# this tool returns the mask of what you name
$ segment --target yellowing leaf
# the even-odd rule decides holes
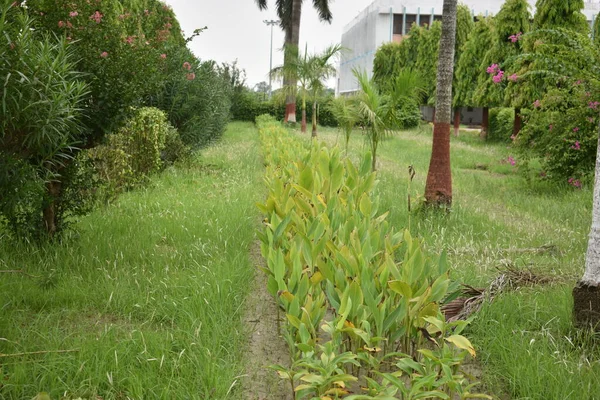
[[[324,279],[322,274],[320,273],[322,272],[317,271],[311,276],[310,280],[312,284],[316,285],[319,283]]]
[[[281,291],[278,293],[279,297],[283,297],[285,299],[290,302],[293,301],[294,297],[295,296],[288,291],[286,289],[285,291]]]
[[[461,349],[466,350],[472,355],[470,356],[476,357],[476,353],[474,348],[468,339],[461,335],[453,335],[445,339],[448,342],[453,344],[457,347]]]

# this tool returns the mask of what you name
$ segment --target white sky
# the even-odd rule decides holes
[[[269,62],[270,28],[264,24],[263,20],[277,19],[274,4],[276,0],[269,0],[269,10],[260,12],[254,0],[166,0],[173,8],[187,37],[194,29],[208,26],[208,30],[195,39],[190,46],[195,55],[204,60],[212,59],[221,62],[232,62],[237,59],[240,67],[246,70],[248,86],[253,87],[257,82],[268,81]],[[372,0],[332,0],[331,7],[333,18],[332,24],[320,23],[313,7],[312,0],[304,0],[301,23],[300,40],[301,50],[307,43],[309,53],[321,51],[331,44],[340,43],[344,25],[348,23],[372,2]],[[284,33],[275,25],[273,39],[273,67],[283,64],[283,57],[280,50],[283,44]],[[274,81],[273,87],[279,87]]]

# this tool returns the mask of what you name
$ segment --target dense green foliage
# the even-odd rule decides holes
[[[437,78],[437,71],[439,47],[442,29],[440,21],[435,21],[429,29],[425,28],[421,28],[421,33],[419,36],[418,51],[418,55],[415,67],[425,83],[425,96],[424,103],[430,105],[435,105],[436,86]]]
[[[508,69],[507,62],[517,55],[521,54],[523,46],[521,36],[530,31],[530,21],[531,17],[527,0],[507,0],[494,18],[492,33],[492,41],[484,57],[477,83],[477,87],[474,97],[475,104],[491,106],[513,106],[516,101],[512,96],[506,95],[505,85],[510,86],[512,77],[504,72]]]
[[[231,106],[232,116],[233,120],[250,122],[255,120],[258,116],[266,114],[273,116],[276,120],[283,120],[285,112],[285,104],[276,98],[270,101],[262,101],[256,94],[246,90],[237,103]],[[337,120],[329,107],[333,99],[331,96],[318,99],[317,104],[317,118],[319,125],[323,126],[334,127],[338,126]],[[310,99],[306,99],[306,107],[307,119],[312,118],[313,108],[313,101]],[[297,110],[297,114],[301,116],[302,108],[302,102],[297,100],[296,104]]]
[[[600,54],[597,47],[593,46],[588,36],[576,33],[568,29],[542,30],[532,32],[528,40],[536,42],[535,51],[524,55],[519,61],[531,68],[522,77],[521,84],[526,87],[547,88],[538,92],[539,97],[532,106],[526,125],[516,142],[525,157],[541,157],[547,175],[554,179],[580,186],[582,180],[592,175],[594,170],[598,140],[598,117],[600,110],[600,83],[598,79],[600,60]]]
[[[150,134],[147,128],[130,129],[119,146],[105,136],[118,132],[127,120],[133,121],[132,110],[148,104],[161,108],[178,131],[170,130],[168,147],[161,149],[163,158],[172,162],[178,155],[187,153],[187,147],[197,148],[219,137],[229,120],[232,91],[232,68],[199,61],[185,45],[201,32],[197,30],[191,38],[184,39],[172,9],[158,0],[133,1],[32,0],[25,3],[2,0],[0,4],[0,81],[4,82],[0,151],[3,155],[1,189],[14,195],[1,197],[0,213],[18,237],[53,235],[65,228],[67,218],[88,211],[83,198],[95,192],[89,187],[93,182],[84,176],[109,176],[105,173],[94,173],[86,159],[77,155],[81,150],[101,146],[96,153],[111,153],[103,158],[103,168],[118,171],[122,177],[132,175],[137,182],[158,167],[156,146],[139,152],[153,156],[152,166],[133,165],[127,169],[117,151],[138,142],[138,135]],[[24,180],[31,182],[16,189],[13,184]],[[106,160],[113,160],[115,164],[107,167]],[[141,159],[132,157],[134,164]],[[112,136],[123,137],[122,132]]]
[[[566,28],[584,34],[589,34],[590,28],[586,16],[581,12],[584,8],[584,0],[537,0],[536,6],[536,10],[534,18],[534,29],[541,29]]]
[[[0,197],[0,221],[4,217],[13,233],[19,236],[36,235],[45,229],[42,211],[52,205],[59,221],[70,213],[77,214],[84,209],[73,203],[64,194],[47,191],[46,186],[54,185],[61,180],[65,181],[70,174],[68,165],[74,154],[73,146],[81,141],[84,130],[81,118],[88,87],[83,80],[83,75],[75,71],[76,57],[66,40],[54,38],[50,35],[36,38],[32,29],[32,21],[20,7],[11,7],[9,2],[3,1],[0,5],[0,32],[4,33],[0,38],[0,78],[3,83],[2,102],[0,110],[0,189],[4,193]]]
[[[480,105],[474,100],[474,95],[476,88],[476,84],[482,72],[482,67],[484,58],[488,49],[489,44],[492,40],[492,18],[487,18],[481,17],[474,25],[473,29],[470,33],[468,39],[464,44],[462,51],[457,64],[454,83],[454,91],[453,106],[470,106],[472,107]]]
[[[116,132],[107,136],[106,143],[89,150],[84,154],[93,162],[98,178],[98,188],[104,201],[110,199],[122,191],[140,184],[146,182],[151,175],[160,171],[164,164],[162,157],[167,145],[167,139],[169,139],[170,153],[171,159],[181,156],[181,144],[177,144],[178,138],[163,112],[154,108],[142,108],[135,111],[120,129]],[[178,146],[180,151],[174,150]]]
[[[513,108],[494,108],[489,111],[489,126],[488,139],[491,141],[496,141],[509,143],[512,142],[511,137],[513,132],[513,128],[515,113]]]

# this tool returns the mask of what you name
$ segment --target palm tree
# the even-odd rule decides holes
[[[308,61],[308,76],[309,88],[312,95],[313,104],[312,121],[312,137],[317,137],[317,102],[320,95],[325,86],[324,81],[325,81],[336,74],[336,68],[330,64],[331,59],[337,56],[343,50],[340,44],[330,46],[320,54],[310,57]]]
[[[376,171],[376,161],[377,151],[380,143],[391,131],[398,124],[397,115],[392,97],[381,93],[376,86],[373,81],[368,78],[367,73],[363,71],[353,70],[353,72],[358,81],[361,90],[354,99],[356,110],[362,121],[365,125],[367,136],[372,155],[372,170]]]
[[[316,105],[318,97],[324,87],[324,81],[336,73],[335,67],[330,64],[330,60],[338,54],[342,50],[340,45],[329,46],[323,53],[313,55],[309,55],[306,48],[304,54],[298,54],[296,48],[290,47],[285,49],[286,53],[294,52],[293,56],[288,57],[291,61],[281,66],[274,68],[270,73],[277,78],[284,78],[284,84],[283,89],[287,96],[294,95],[299,91],[302,101],[302,118],[301,129],[302,133],[306,133],[306,115],[307,97],[311,96],[313,103],[313,126],[312,137],[316,136]],[[297,85],[285,84],[285,77],[294,75],[297,79]]]
[[[280,20],[280,25],[285,33],[285,40],[284,47],[299,48],[299,38],[302,4],[303,0],[275,0],[275,4],[278,17]],[[330,0],[313,0],[313,5],[319,15],[319,20],[331,23],[332,18],[332,14],[329,7]],[[296,117],[295,113],[296,107],[296,97],[295,93],[289,93],[286,98],[286,105],[285,122],[296,122]],[[284,78],[284,85],[290,87],[296,87],[298,78],[294,75],[290,75]],[[294,61],[294,52],[285,52],[284,65]],[[254,0],[262,11],[268,8],[268,4],[267,0]]]
[[[348,154],[348,147],[351,134],[357,123],[359,122],[360,118],[353,99],[345,96],[341,96],[333,99],[329,107],[331,112],[337,121],[339,129],[344,133],[346,154]]]
[[[437,104],[434,124],[432,152],[426,184],[425,197],[427,203],[433,205],[452,205],[452,182],[450,158],[450,137],[452,106],[452,90],[454,63],[455,41],[457,6],[457,0],[444,0],[443,7],[442,32],[440,43],[440,50],[437,77]]]

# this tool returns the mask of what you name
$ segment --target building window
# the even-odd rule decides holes
[[[403,35],[403,18],[404,20],[403,14],[394,14],[394,20],[393,35]],[[406,14],[406,28],[404,33],[407,35],[414,22],[415,24],[417,19],[417,14]]]

